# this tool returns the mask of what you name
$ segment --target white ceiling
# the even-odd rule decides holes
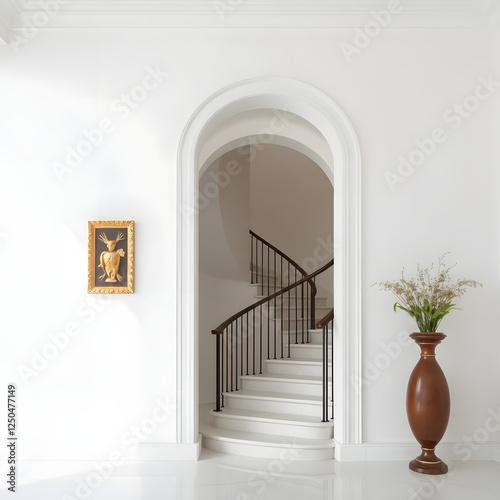
[[[391,3],[401,7],[401,12],[391,16],[390,27],[500,27],[500,0],[177,0],[0,0],[0,40],[7,41],[11,32],[22,31],[28,20],[38,19],[39,29],[96,28],[139,28],[200,27],[223,28],[266,27],[361,27],[371,20],[374,12],[387,9]]]

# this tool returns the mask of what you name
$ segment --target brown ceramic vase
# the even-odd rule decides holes
[[[408,419],[412,431],[416,439],[421,445],[422,453],[408,464],[410,469],[419,473],[434,475],[444,474],[448,472],[448,466],[435,455],[435,448],[442,438],[448,425],[450,409],[450,398],[448,385],[444,373],[436,360],[435,348],[447,336],[442,333],[411,333],[410,337],[420,346],[421,356],[410,377],[408,385],[406,402]]]

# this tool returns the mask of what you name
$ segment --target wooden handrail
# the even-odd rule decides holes
[[[216,328],[211,331],[212,334],[217,335],[221,335],[224,331],[224,329],[240,317],[249,312],[281,295],[282,295],[308,281],[333,266],[334,261],[333,259],[325,265],[313,273],[282,289],[264,298],[240,311],[229,318]]]
[[[304,277],[308,277],[309,275],[301,266],[290,257],[285,254],[280,250],[260,236],[251,230],[248,230],[250,234],[270,248],[286,260],[300,272]],[[317,288],[313,279],[308,280],[311,287],[311,291],[312,295],[316,295],[317,291]]]
[[[317,329],[321,329],[325,327],[334,317],[334,309],[332,308],[323,318],[316,323],[316,327]]]

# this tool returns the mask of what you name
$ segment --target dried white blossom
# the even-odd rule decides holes
[[[399,301],[394,304],[394,311],[399,308],[407,312],[411,317],[415,319],[421,332],[435,332],[440,322],[454,308],[453,300],[462,296],[468,287],[483,286],[476,281],[463,278],[453,281],[450,276],[450,271],[457,265],[446,266],[443,262],[447,254],[446,252],[438,261],[437,275],[432,276],[433,264],[428,268],[422,268],[417,263],[417,276],[412,278],[405,278],[403,269],[400,280],[393,282],[388,281],[376,283],[382,290],[394,292]]]

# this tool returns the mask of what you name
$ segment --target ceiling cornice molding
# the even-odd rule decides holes
[[[59,2],[64,11],[69,12],[103,13],[107,12],[114,13],[139,13],[192,14],[196,15],[205,14],[213,14],[216,9],[223,6],[246,13],[265,14],[273,13],[290,14],[294,12],[315,14],[366,13],[372,10],[388,9],[389,0],[254,0],[250,2],[246,0],[54,0]],[[475,13],[483,12],[499,1],[496,0],[392,0],[392,2],[403,6],[404,10],[411,12],[431,13],[457,11]],[[21,11],[38,11],[48,0],[6,0],[15,2]]]
[[[391,16],[390,27],[398,28],[413,27],[487,27],[493,24],[492,18],[499,7],[500,0],[301,0],[203,0],[50,0],[1,0],[7,4],[15,4],[17,14],[10,26],[17,31],[24,29],[28,20],[48,12],[48,22],[42,24],[39,29],[70,28],[265,28],[299,28],[362,27],[373,18],[373,13],[388,9],[390,5],[397,5],[400,12]],[[50,13],[46,10],[48,4],[57,6]],[[0,10],[1,17],[3,6]]]

